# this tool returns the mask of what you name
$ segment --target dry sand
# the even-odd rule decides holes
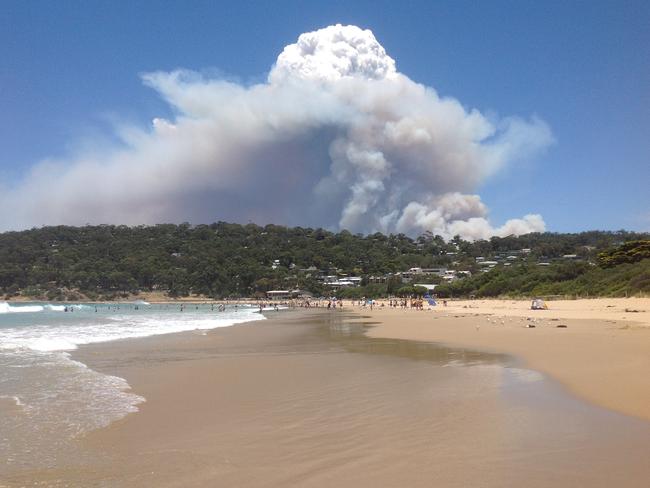
[[[527,366],[544,373],[557,380],[583,399],[622,413],[650,420],[650,298],[631,298],[627,299],[596,299],[548,302],[549,310],[530,311],[530,301],[494,300],[449,301],[447,308],[440,304],[432,310],[422,311],[380,308],[362,310],[380,324],[367,333],[372,337],[396,338],[440,343],[514,355],[524,361]]]

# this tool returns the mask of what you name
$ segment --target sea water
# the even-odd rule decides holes
[[[99,373],[72,359],[69,353],[80,345],[201,329],[212,329],[265,318],[253,306],[228,306],[224,312],[208,304],[177,304],[149,304],[145,302],[102,304],[62,304],[39,303],[11,304],[0,301],[0,457],[6,468],[32,466],[54,466],[61,451],[70,449],[70,441],[89,431],[103,427],[137,409],[145,399],[130,390],[128,383],[122,378]]]

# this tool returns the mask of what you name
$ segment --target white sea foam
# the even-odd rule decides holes
[[[44,307],[40,305],[18,305],[14,306],[6,302],[0,302],[0,314],[11,313],[25,313],[42,312],[44,309]]]
[[[64,305],[60,305],[46,304],[48,305],[44,305],[44,309],[47,310],[59,312],[64,312],[66,307]]]
[[[187,312],[172,314],[150,314],[145,312],[141,315],[132,314],[116,315],[100,321],[91,316],[87,322],[54,325],[48,324],[36,324],[25,327],[10,327],[0,329],[0,349],[25,349],[44,352],[51,351],[67,351],[76,349],[79,345],[131,338],[135,338],[200,329],[210,329],[231,326],[239,323],[264,319],[262,315],[255,313],[250,309],[245,311],[215,314],[194,314]]]
[[[13,459],[22,459],[24,463],[42,463],[46,465],[56,465],[59,454],[69,452],[72,447],[69,441],[80,434],[105,426],[137,410],[139,404],[146,400],[142,397],[131,392],[128,383],[121,378],[96,372],[83,364],[73,360],[65,352],[5,351],[0,354],[0,389],[7,400],[12,400],[20,410],[20,414],[0,415],[0,458],[9,462]]]
[[[19,304],[13,305],[6,302],[0,302],[0,314],[15,313],[37,313],[50,311],[55,312],[63,312],[73,308],[76,310],[91,310],[93,307],[89,305],[81,304],[64,305],[48,304],[41,305],[39,304]]]
[[[65,338],[49,337],[40,337],[38,338],[33,338],[18,346],[19,347],[26,347],[34,351],[46,352],[55,351],[63,351],[76,349],[77,345]],[[17,347],[15,342],[12,346]]]

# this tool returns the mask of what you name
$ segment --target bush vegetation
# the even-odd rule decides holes
[[[439,287],[439,293],[451,296],[519,296],[565,294],[620,295],[648,290],[650,235],[628,232],[587,232],[575,234],[540,233],[471,242],[456,237],[447,242],[439,236],[423,235],[416,239],[400,234],[354,235],[347,231],[335,233],[322,229],[218,222],[210,225],[168,224],[135,227],[106,225],[77,227],[59,226],[0,234],[0,294],[9,297],[19,294],[46,300],[116,299],[147,291],[160,291],[172,296],[198,295],[212,297],[233,297],[262,295],[270,289],[304,289],[318,295],[329,292],[317,278],[319,270],[339,276],[354,275],[363,277],[362,287],[343,290],[340,295],[351,297],[406,294],[401,278],[389,274],[415,267],[442,267],[473,272],[472,277]],[[498,266],[486,274],[481,272],[476,258],[507,254],[525,248],[530,249],[509,267]],[[577,254],[578,262],[563,262],[563,254]],[[441,278],[430,275],[420,283],[438,283]],[[373,276],[385,277],[383,284],[371,283]],[[540,260],[552,261],[551,267],[536,266]]]

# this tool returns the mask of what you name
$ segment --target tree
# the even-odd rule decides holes
[[[420,286],[415,285],[414,287],[413,285],[413,294],[416,296],[420,297],[424,296],[428,292],[427,288]]]

